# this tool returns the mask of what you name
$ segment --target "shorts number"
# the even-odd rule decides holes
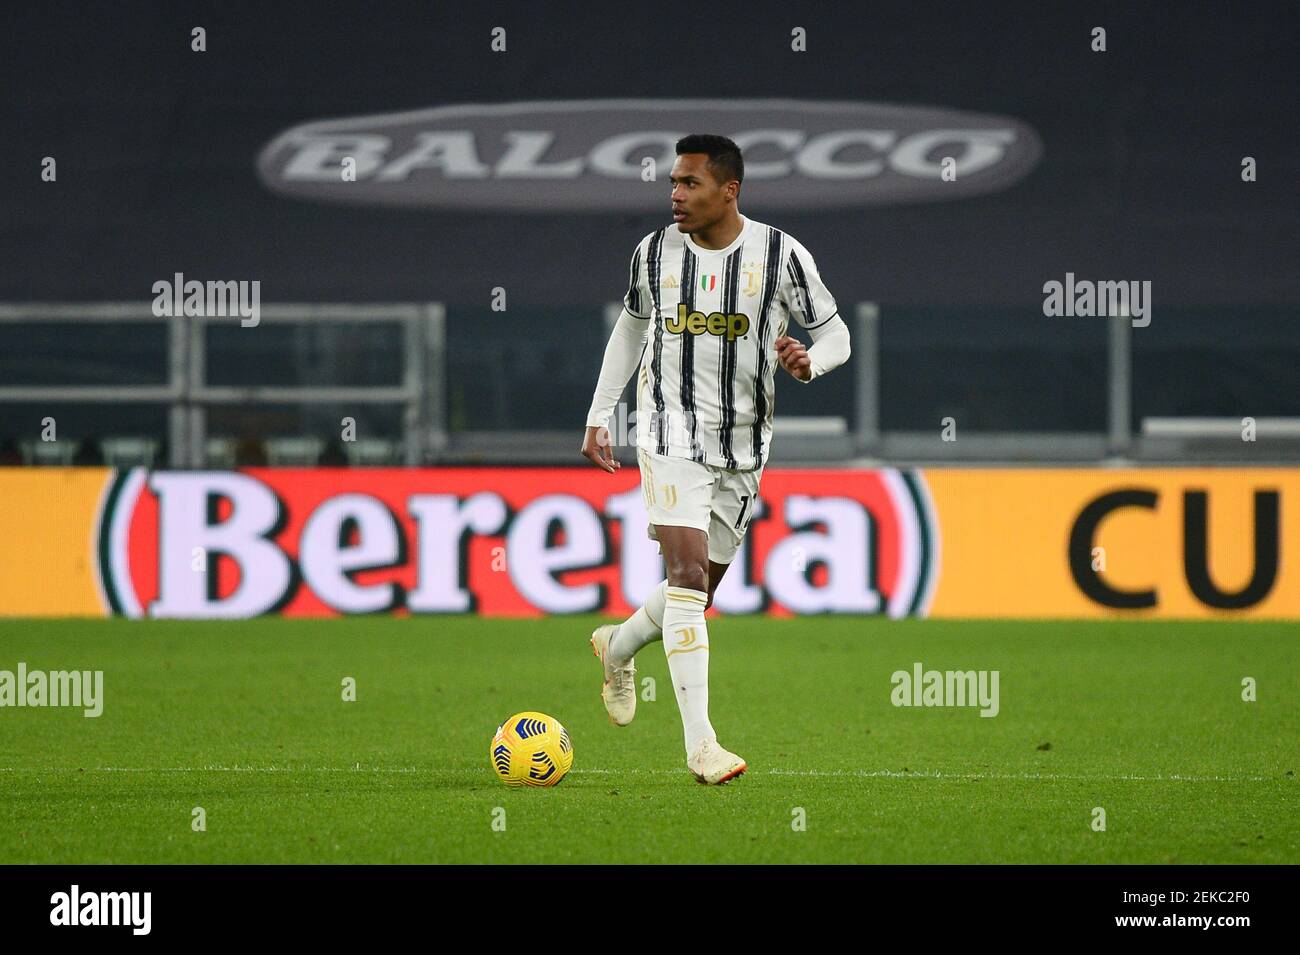
[[[737,530],[741,528],[750,500],[750,495],[746,495],[742,497],[742,507],[734,526]]]

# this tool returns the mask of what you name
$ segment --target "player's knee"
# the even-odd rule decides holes
[[[669,585],[703,592],[708,591],[708,574],[703,566],[689,561],[670,564],[666,569]]]

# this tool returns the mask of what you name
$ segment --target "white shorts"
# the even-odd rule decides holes
[[[760,483],[762,468],[747,471],[727,469],[638,449],[642,489],[649,520],[648,538],[658,541],[654,525],[695,527],[705,532],[708,538],[708,557],[713,563],[728,564],[732,562],[748,529]]]

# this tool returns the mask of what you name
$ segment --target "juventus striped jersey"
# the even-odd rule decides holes
[[[648,451],[730,469],[750,470],[764,465],[771,440],[777,359],[773,342],[785,333],[790,316],[806,329],[816,329],[838,316],[837,304],[822,281],[812,257],[799,241],[779,230],[742,216],[742,231],[730,245],[717,251],[699,247],[673,224],[642,238],[633,255],[624,307],[629,314],[650,323],[637,383],[637,446]]]

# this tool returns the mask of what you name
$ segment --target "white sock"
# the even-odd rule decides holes
[[[701,741],[716,736],[708,718],[708,678],[709,642],[704,613],[708,598],[706,593],[686,588],[668,586],[666,592],[663,634],[664,647],[683,723],[686,750],[689,757]]]
[[[662,639],[667,584],[665,580],[654,589],[644,605],[618,627],[609,649],[610,658],[613,663],[620,666],[631,660],[640,649],[652,642]]]

